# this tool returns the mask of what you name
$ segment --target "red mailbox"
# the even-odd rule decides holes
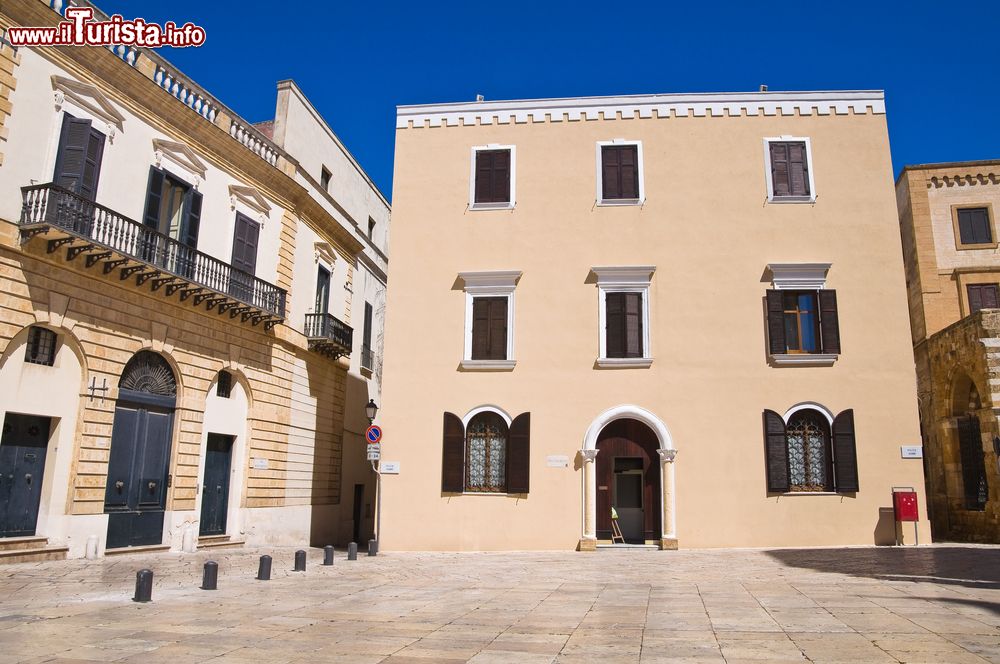
[[[917,493],[914,491],[895,491],[893,494],[893,505],[896,522],[915,522],[919,521],[918,514]]]

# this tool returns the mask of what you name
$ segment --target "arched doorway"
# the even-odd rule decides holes
[[[960,372],[954,377],[952,393],[952,414],[954,418],[958,445],[952,447],[952,452],[945,458],[950,458],[952,463],[958,462],[961,472],[961,491],[948,491],[952,495],[962,495],[962,508],[971,511],[984,511],[989,498],[989,489],[986,470],[983,441],[983,436],[979,414],[983,409],[982,399],[974,382],[967,374]]]
[[[612,539],[612,513],[617,517],[618,525],[627,543],[644,544],[648,541],[659,541],[661,537],[662,498],[657,437],[650,427],[636,419],[619,419],[608,424],[600,432],[596,445],[598,452],[596,463],[597,489],[597,539]]]
[[[162,356],[150,351],[140,351],[126,365],[119,383],[119,391],[114,420],[105,501],[105,512],[109,514],[107,548],[161,544],[168,479],[168,470],[177,387],[175,376],[170,366]]]

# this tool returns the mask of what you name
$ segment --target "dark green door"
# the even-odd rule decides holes
[[[35,535],[45,461],[50,429],[50,418],[8,413],[4,420],[2,437],[0,441],[0,537],[23,537]]]
[[[226,533],[226,521],[228,506],[229,484],[233,437],[216,434],[208,434],[203,488],[200,527],[200,536],[219,535]]]

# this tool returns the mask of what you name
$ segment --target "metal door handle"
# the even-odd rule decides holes
[[[151,480],[148,484],[148,488],[150,492],[151,493],[155,491],[156,487],[156,482]]]
[[[120,494],[123,490],[124,486],[124,482],[120,480],[119,480],[115,482],[115,487],[116,489]]]
[[[221,485],[217,485],[216,490],[217,488],[217,493],[221,493],[222,489],[222,487]]]
[[[30,485],[32,480],[32,474],[29,473],[25,475],[25,478],[28,485]]]

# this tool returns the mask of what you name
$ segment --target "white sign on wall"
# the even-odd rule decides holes
[[[380,472],[383,474],[400,474],[400,462],[393,462],[387,461],[380,464]]]
[[[551,455],[546,457],[546,463],[547,467],[558,468],[564,468],[569,466],[569,457],[565,455]]]
[[[902,458],[913,459],[919,459],[923,457],[922,450],[922,446],[901,446],[901,454]]]
[[[268,458],[253,458],[251,467],[254,469],[263,470],[268,469]]]

